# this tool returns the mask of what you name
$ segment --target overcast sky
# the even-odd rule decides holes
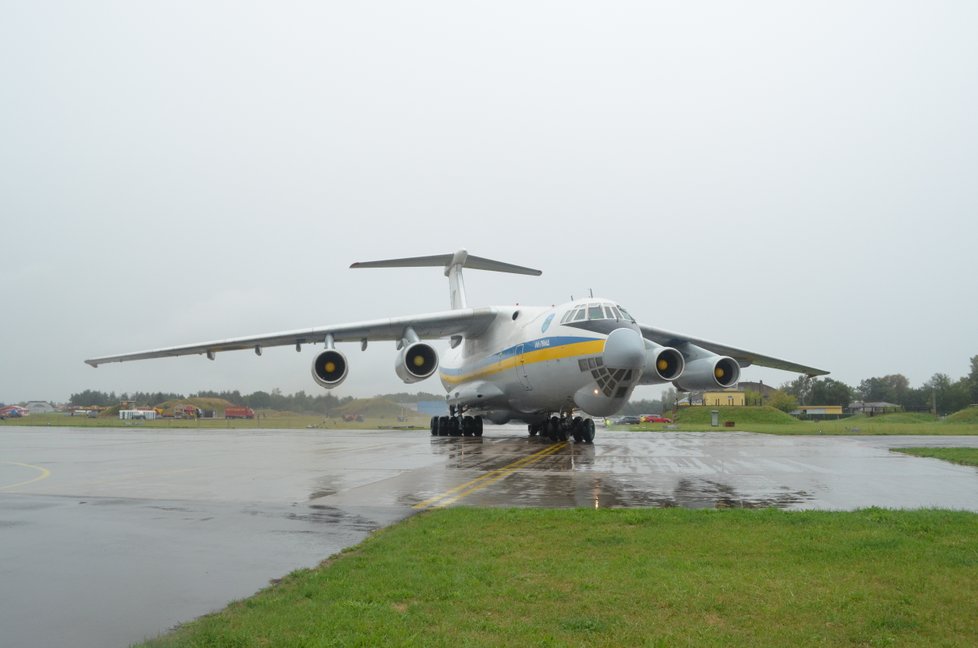
[[[618,301],[648,324],[827,369],[847,383],[900,371],[916,386],[938,371],[959,378],[978,349],[978,118],[978,3],[970,2],[411,2],[0,2],[0,281],[0,402],[66,398],[77,391],[318,390],[308,372],[316,347],[223,354],[214,363],[195,356],[89,368],[83,358],[157,347],[448,308],[448,284],[438,269],[348,270],[352,261],[452,252],[456,249],[544,270],[540,278],[467,271],[470,304],[552,304],[593,291]],[[395,377],[393,344],[375,343],[365,352],[347,345],[352,370],[337,396],[420,389],[442,392],[436,379],[406,387]],[[795,375],[750,367],[742,378],[780,384]]]

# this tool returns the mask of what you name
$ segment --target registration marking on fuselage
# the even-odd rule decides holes
[[[419,510],[430,508],[441,508],[457,502],[467,496],[507,477],[519,469],[533,464],[551,455],[568,446],[568,442],[560,442],[517,460],[501,468],[489,472],[454,488],[414,505],[412,509]]]

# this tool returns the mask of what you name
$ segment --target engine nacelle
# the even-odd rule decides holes
[[[433,347],[421,342],[415,342],[404,347],[397,357],[395,367],[396,374],[402,381],[409,384],[423,380],[431,376],[438,369],[438,356]]]
[[[665,383],[677,380],[684,373],[685,362],[681,353],[672,347],[665,347],[646,341],[646,357],[641,377],[639,384],[648,385]]]
[[[684,370],[679,379],[673,382],[679,388],[687,391],[702,390],[731,387],[739,381],[740,368],[737,362],[729,357],[710,354],[687,362]]]
[[[312,365],[312,374],[314,379],[317,384],[325,388],[330,389],[336,387],[342,383],[347,376],[348,370],[348,365],[345,355],[334,349],[328,349],[317,355]]]

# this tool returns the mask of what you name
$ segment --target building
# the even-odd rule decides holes
[[[804,405],[791,412],[792,415],[797,416],[815,418],[829,418],[827,417],[841,418],[844,414],[842,405]]]
[[[29,401],[25,407],[32,414],[46,414],[55,412],[56,408],[48,402],[40,401]]]
[[[702,404],[709,407],[728,406],[745,406],[745,392],[738,390],[724,390],[722,391],[708,391],[703,393],[702,400]]]
[[[900,406],[896,404],[885,402],[873,402],[853,401],[848,408],[852,414],[861,413],[871,416],[886,413],[895,412],[900,410]]]
[[[744,406],[746,403],[744,391],[737,389],[728,389],[730,390],[704,391],[693,391],[688,393],[677,402],[677,405],[681,407],[690,406],[706,406],[710,407],[729,406]]]
[[[15,405],[11,405],[1,408],[0,409],[0,417],[7,418],[17,418],[29,415],[29,411],[24,407]]]

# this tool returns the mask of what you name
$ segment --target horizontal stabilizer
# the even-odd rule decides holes
[[[407,267],[439,267],[448,268],[454,265],[474,269],[537,276],[541,275],[543,271],[481,257],[470,255],[464,250],[451,254],[446,254],[352,263],[351,268],[384,268]]]

